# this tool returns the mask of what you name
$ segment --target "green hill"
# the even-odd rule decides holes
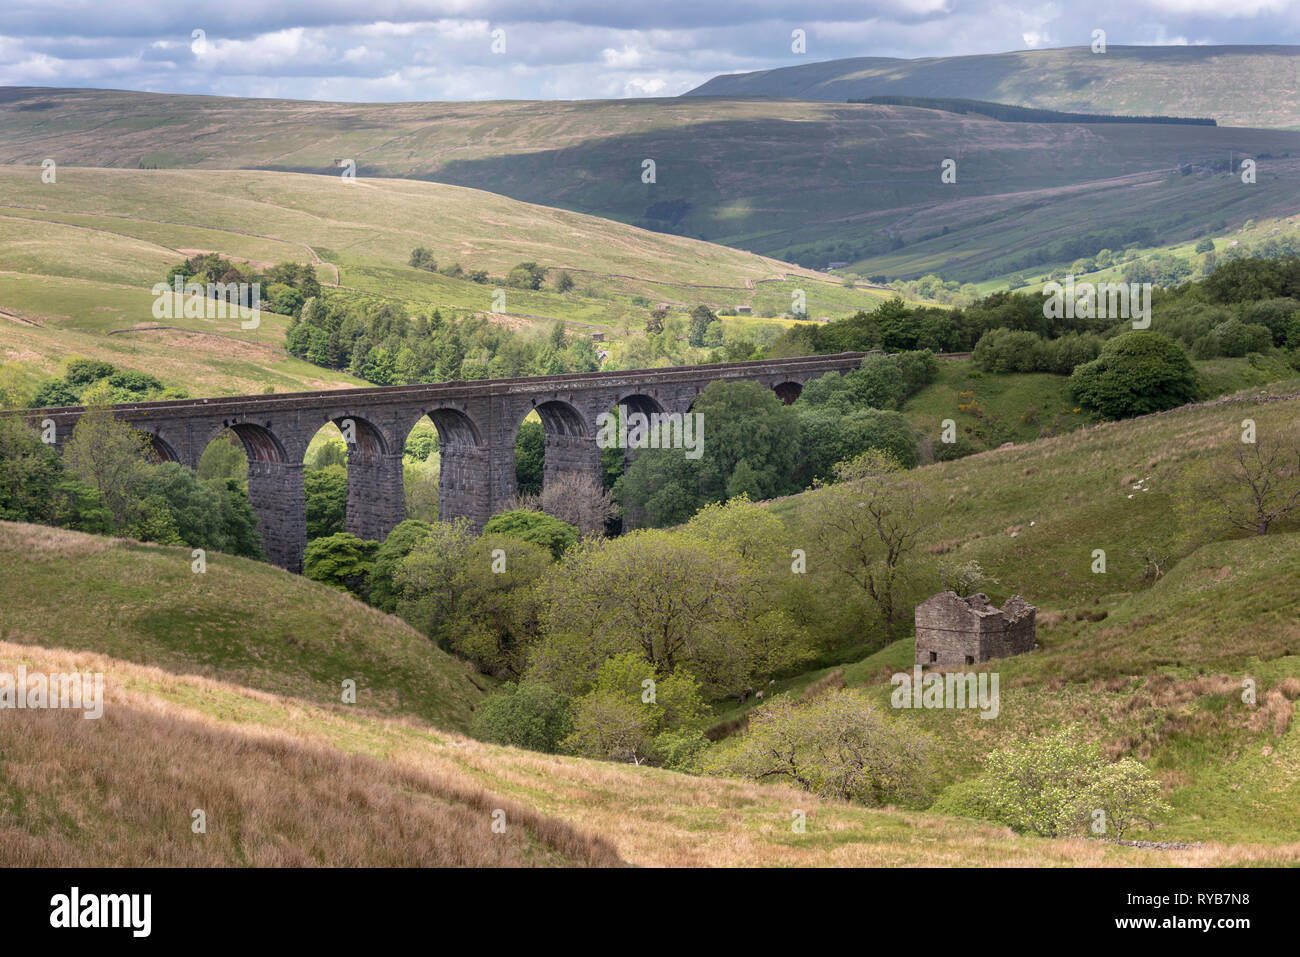
[[[49,155],[70,166],[257,169],[328,174],[337,184],[340,161],[353,159],[361,182],[383,177],[435,180],[718,243],[813,267],[880,259],[865,275],[916,275],[939,268],[966,282],[1011,270],[1002,260],[1041,255],[1059,240],[1073,244],[1047,260],[1069,260],[1107,248],[1168,244],[1222,220],[1226,225],[1292,213],[1300,179],[1300,133],[1284,130],[1133,124],[1025,124],[898,106],[694,96],[674,99],[562,102],[344,104],[25,88],[8,91],[0,106],[0,164],[32,164]],[[667,268],[654,271],[599,269],[641,277],[643,296],[669,298],[652,283],[737,285],[732,281]],[[1231,158],[1257,157],[1259,182],[1249,189],[1225,170]],[[452,245],[455,257],[494,263],[499,241]],[[406,230],[428,221],[430,239],[442,228],[459,233],[454,216],[431,211],[430,219],[405,222]],[[957,183],[941,183],[939,166],[946,157],[958,161]],[[769,265],[744,273],[748,280],[770,279],[779,268]],[[1141,113],[1210,114],[1176,105]],[[654,182],[643,182],[644,160],[654,160]],[[331,239],[330,252],[347,252],[348,245]],[[277,214],[261,205],[258,219]]]
[[[717,76],[689,92],[688,96],[754,96],[843,101],[852,98],[887,95],[972,98],[1045,109],[1137,115],[1208,116],[1225,125],[1300,129],[1300,103],[1295,94],[1300,47],[1276,45],[1125,46],[1109,44],[1104,54],[1094,54],[1088,46],[967,56],[906,59],[871,57],[838,59],[757,72]]]
[[[704,302],[726,312],[741,304],[775,316],[790,308],[792,288],[804,289],[810,315],[841,314],[872,307],[890,294],[880,289],[848,288],[829,277],[746,252],[508,199],[490,193],[426,182],[364,178],[349,186],[336,177],[241,171],[87,169],[60,167],[55,184],[42,184],[39,168],[0,167],[0,359],[19,360],[32,379],[58,373],[61,360],[78,355],[157,374],[195,395],[307,390],[356,385],[357,379],[291,358],[283,351],[288,319],[264,312],[258,329],[244,330],[236,320],[154,319],[152,287],[186,257],[205,250],[252,263],[315,262],[322,285],[400,301],[413,312],[432,309],[488,314],[501,278],[520,261],[534,261],[551,271],[543,290],[508,288],[499,321],[512,327],[548,326],[557,318],[613,339],[642,328],[652,304],[665,302],[682,309]],[[440,264],[487,270],[498,281],[486,285],[408,266],[411,249],[429,247]],[[553,276],[566,269],[577,284],[572,292],[556,292]]]
[[[481,694],[465,665],[442,652],[404,623],[330,588],[255,561],[209,552],[205,574],[194,573],[189,549],[164,547],[10,522],[0,522],[0,561],[6,584],[3,640],[97,653],[182,675],[199,675],[342,708],[343,681],[355,681],[357,706],[370,713],[412,715],[451,729],[464,728]],[[67,612],[52,614],[52,601]]]

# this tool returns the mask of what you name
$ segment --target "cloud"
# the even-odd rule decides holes
[[[605,0],[304,0],[233,0],[201,10],[160,0],[6,0],[0,7],[0,82],[18,85],[56,85],[354,100],[407,99],[567,98],[677,95],[717,74],[759,70],[845,57],[927,57],[1089,44],[1093,29],[1105,28],[1109,44],[1263,43],[1295,42],[1300,31],[1300,4],[1273,0],[1094,0],[1086,5],[1053,0],[824,0],[805,6],[782,0],[657,0],[652,4],[613,4]],[[807,53],[794,54],[789,36],[796,27],[807,32]],[[493,53],[492,34],[504,30],[505,53]],[[192,31],[204,30],[203,44],[192,43]]]

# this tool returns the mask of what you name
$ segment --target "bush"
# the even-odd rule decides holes
[[[1118,419],[1169,409],[1196,400],[1199,390],[1198,376],[1190,361],[1179,346],[1159,333],[1148,331],[1130,331],[1110,340],[1102,350],[1098,359],[1078,367],[1071,376],[1070,391],[1081,406],[1107,419]]]
[[[470,732],[473,737],[491,743],[520,747],[546,753],[557,753],[561,742],[573,731],[571,698],[543,683],[526,681],[518,684],[508,682],[502,685],[497,693],[487,698],[474,712]]]
[[[1120,839],[1136,823],[1154,824],[1151,817],[1168,809],[1159,801],[1160,784],[1143,765],[1127,757],[1113,764],[1106,761],[1100,744],[1080,742],[1078,728],[1064,728],[1046,737],[993,752],[987,757],[978,793],[992,818],[1019,831],[1050,837],[1093,832]]]
[[[499,534],[537,544],[549,550],[555,559],[560,558],[567,549],[579,540],[579,530],[574,526],[541,512],[521,509],[516,509],[493,516],[484,527],[484,534]]]
[[[820,796],[880,805],[887,801],[920,797],[927,787],[930,771],[927,738],[904,722],[887,719],[866,693],[858,689],[838,689],[821,694],[805,704],[797,705],[784,695],[751,711],[748,729],[739,736],[711,749],[703,763],[710,773],[732,774],[759,780],[784,779]]]
[[[429,537],[433,526],[426,522],[412,519],[399,523],[375,552],[369,578],[369,600],[371,604],[389,613],[395,613],[400,595],[392,579],[397,567],[422,541]]]
[[[376,541],[363,540],[344,531],[327,537],[316,539],[308,543],[303,560],[303,573],[305,577],[349,592],[364,601],[368,594],[367,580],[372,568],[374,558],[380,544]]]
[[[306,518],[306,532],[309,540],[325,537],[344,531],[347,497],[347,469],[341,465],[330,465],[320,469],[303,471]]]

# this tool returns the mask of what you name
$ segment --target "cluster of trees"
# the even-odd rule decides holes
[[[84,413],[67,441],[62,459],[37,433],[15,417],[0,418],[0,518],[65,527],[87,532],[118,535],[157,543],[215,550],[255,558],[262,558],[255,517],[248,502],[246,489],[237,479],[203,478],[178,463],[153,461],[149,437],[116,419],[108,409],[98,406]]]
[[[589,338],[576,337],[570,342],[563,322],[555,323],[548,336],[524,336],[480,316],[446,318],[437,310],[408,318],[405,309],[391,302],[333,295],[311,301],[289,327],[286,344],[289,353],[319,366],[346,371],[379,385],[466,380],[595,371],[601,366]]]
[[[209,283],[222,285],[258,283],[261,301],[269,311],[286,316],[298,316],[307,301],[321,294],[321,287],[312,264],[281,263],[262,273],[249,265],[234,262],[214,253],[196,255],[173,267],[167,272],[166,283],[170,288],[178,277],[183,284],[198,283],[206,289]]]
[[[119,369],[106,361],[74,358],[65,363],[63,376],[43,380],[29,393],[21,387],[5,397],[5,404],[14,407],[26,406],[32,408],[55,406],[94,405],[187,398],[187,393],[182,390],[166,386],[154,376],[133,370]]]
[[[458,261],[440,269],[432,251],[426,247],[413,248],[408,259],[408,266],[432,272],[439,272],[451,278],[466,280],[481,284],[495,283],[516,288],[535,290],[541,289],[549,270],[535,262],[522,262],[513,267],[503,280],[494,280],[486,270],[465,270]],[[568,271],[560,270],[554,278],[553,284],[556,291],[563,293],[571,291],[576,284]]]
[[[916,465],[919,436],[897,410],[905,399],[932,381],[938,372],[938,360],[929,352],[913,351],[890,357],[868,356],[860,368],[844,374],[831,373],[806,385],[797,404],[785,406],[773,392],[753,383],[713,383],[697,398],[692,411],[701,417],[704,431],[703,450],[698,459],[687,458],[680,449],[645,449],[637,452],[628,470],[613,483],[614,495],[624,510],[635,509],[646,526],[661,527],[686,521],[705,505],[744,495],[758,501],[794,493],[831,477],[833,465],[871,448],[885,449],[906,466]]]
[[[866,639],[877,647],[905,627],[903,608],[930,584],[929,565],[917,545],[942,512],[930,481],[881,451],[873,451],[837,468],[813,517],[807,555],[792,551],[781,518],[743,496],[703,507],[678,530],[643,529],[614,539],[587,533],[553,516],[521,508],[494,517],[478,535],[465,523],[405,521],[383,543],[365,542],[342,532],[310,542],[304,573],[405,618],[440,646],[508,684],[479,711],[475,731],[490,740],[589,756],[697,770],[706,745],[707,702],[727,695],[743,698],[777,678]],[[821,600],[830,581],[844,598],[828,605]],[[803,572],[811,561],[824,571],[814,583]]]
[[[999,374],[1010,373],[1047,372],[1062,375],[1070,375],[1077,366],[1096,359],[1101,352],[1103,341],[1099,336],[1089,333],[1068,335],[1055,339],[1045,339],[1037,333],[999,328],[985,333],[977,343],[971,358],[977,367],[985,371]]]

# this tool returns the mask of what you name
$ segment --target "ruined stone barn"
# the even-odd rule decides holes
[[[980,593],[964,598],[950,590],[934,595],[915,608],[915,664],[942,667],[970,665],[996,658],[1007,657],[1030,651],[1035,647],[1035,608],[1017,595],[1010,598],[1001,609],[992,605],[987,595]]]

